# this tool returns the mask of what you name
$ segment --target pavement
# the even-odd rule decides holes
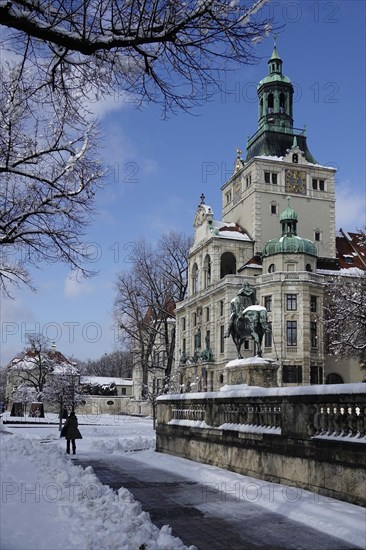
[[[75,456],[72,461],[85,467],[90,465],[101,482],[116,490],[122,487],[128,489],[141,504],[144,511],[149,512],[152,522],[159,527],[168,524],[172,529],[172,534],[180,539],[188,546],[192,545],[199,550],[348,550],[356,548],[335,537],[327,535],[309,526],[288,519],[283,515],[271,512],[256,504],[243,499],[239,502],[235,499],[235,495],[225,495],[225,500],[207,490],[207,485],[185,477],[184,472],[171,473],[134,459],[133,453],[103,460],[99,458]]]

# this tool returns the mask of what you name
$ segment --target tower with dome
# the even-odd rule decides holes
[[[258,83],[258,129],[248,140],[245,157],[238,148],[232,177],[221,187],[222,197],[221,219],[217,219],[203,194],[194,219],[194,239],[188,259],[188,297],[176,306],[176,368],[186,389],[206,391],[216,390],[226,383],[225,365],[237,355],[232,339],[225,338],[231,302],[245,281],[255,290],[258,305],[266,307],[270,329],[265,336],[263,357],[279,363],[277,385],[325,383],[332,372],[333,364],[325,351],[323,322],[324,288],[328,275],[339,270],[339,258],[336,248],[334,169],[318,163],[308,148],[306,128],[298,129],[293,126],[293,86],[290,79],[282,73],[282,62],[275,42],[273,51],[268,61],[268,75]],[[358,381],[359,366],[348,367],[348,381]],[[244,356],[253,357],[253,342],[249,339],[244,344]]]

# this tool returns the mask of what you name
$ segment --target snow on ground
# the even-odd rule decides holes
[[[2,479],[1,548],[8,550],[54,550],[62,548],[84,550],[103,548],[107,550],[138,550],[144,543],[146,550],[175,550],[187,548],[180,540],[173,537],[168,526],[159,529],[152,524],[149,516],[128,490],[122,488],[117,492],[101,484],[90,467],[85,469],[72,463],[72,458],[65,453],[65,439],[59,439],[58,425],[15,425],[7,424],[0,432]],[[207,465],[168,455],[154,452],[155,438],[151,419],[114,416],[84,417],[79,415],[79,426],[84,439],[77,441],[77,453],[85,459],[88,455],[111,464],[121,453],[134,451],[134,459],[169,472],[182,471],[185,477],[203,484],[205,494],[200,507],[203,513],[213,499],[222,500],[222,514],[226,516],[235,513],[236,503],[243,499],[342,539],[347,543],[365,548],[366,532],[366,512],[364,508],[325,497],[292,487],[269,483]],[[236,496],[233,501],[226,500],[226,496]]]

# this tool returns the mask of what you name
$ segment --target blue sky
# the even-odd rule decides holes
[[[267,61],[273,49],[273,39],[271,35],[257,47],[258,65],[243,68],[226,76],[222,86],[228,93],[217,93],[210,101],[195,109],[193,115],[182,112],[163,121],[159,106],[149,105],[138,111],[134,104],[116,96],[98,108],[104,133],[100,156],[113,170],[107,186],[97,197],[97,214],[88,231],[87,241],[95,257],[94,267],[100,273],[93,278],[77,283],[71,278],[67,268],[61,264],[43,265],[32,271],[33,280],[38,289],[37,294],[25,289],[17,291],[13,302],[2,298],[0,306],[1,340],[0,364],[4,365],[25,346],[27,332],[40,332],[53,341],[64,354],[82,359],[96,358],[115,349],[117,345],[112,316],[116,276],[129,264],[134,242],[143,236],[152,241],[172,229],[192,233],[194,215],[202,192],[213,209],[216,219],[221,218],[221,200],[220,187],[232,173],[237,146],[245,151],[246,139],[257,130],[256,84],[267,74]],[[283,71],[295,85],[294,126],[301,129],[306,123],[309,149],[320,164],[336,167],[337,226],[351,231],[365,225],[365,4],[364,0],[328,1],[274,1],[264,8],[266,15],[274,15],[276,23],[284,26],[278,34],[277,47],[283,61]]]

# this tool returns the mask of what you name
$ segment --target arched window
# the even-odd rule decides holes
[[[204,261],[204,288],[207,288],[211,283],[211,260],[209,255],[207,254]]]
[[[274,265],[273,263],[269,265],[268,270],[269,273],[274,273],[276,270],[275,263]]]
[[[292,156],[292,162],[294,163],[298,163],[298,154],[294,153]]]
[[[326,384],[343,384],[344,382],[342,378],[339,374],[335,373],[330,373],[326,378]]]
[[[224,252],[221,257],[220,268],[220,278],[222,278],[229,274],[236,274],[236,259],[233,253],[229,252]]]
[[[263,115],[263,97],[260,101],[260,117],[264,116]]]
[[[312,269],[311,264],[307,263],[306,266],[306,271],[311,272],[312,272]]]
[[[274,103],[274,97],[272,93],[271,92],[268,96],[267,101],[267,105],[268,107],[267,112],[269,113],[273,113]]]
[[[282,92],[281,91],[279,98],[280,113],[284,113],[285,111],[285,94]]]
[[[199,275],[198,267],[196,263],[194,263],[192,269],[192,291],[193,295],[194,293],[198,292],[199,287],[198,282],[198,273]]]

